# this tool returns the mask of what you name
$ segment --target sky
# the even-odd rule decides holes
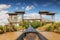
[[[56,22],[60,22],[60,0],[0,0],[0,24],[4,24],[8,23],[7,17],[8,19],[8,14],[5,14],[9,12],[14,12],[18,10],[19,11],[25,11],[25,15],[29,15],[28,14],[32,16],[37,16],[38,19],[38,12],[41,11],[47,11],[56,13],[55,16],[55,20]]]

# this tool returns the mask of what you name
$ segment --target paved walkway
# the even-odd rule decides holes
[[[2,34],[0,34],[0,40],[16,40],[16,38],[20,36],[22,33],[21,31],[16,31],[18,32],[9,32]],[[60,34],[55,33],[51,32],[39,32],[47,38],[47,39],[52,40],[60,40]]]

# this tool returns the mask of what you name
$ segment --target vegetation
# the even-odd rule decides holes
[[[31,22],[27,21],[24,21],[23,24],[18,25],[20,26],[13,26],[13,30],[15,31],[18,30],[24,30],[24,29],[29,27],[29,25],[30,23],[32,27],[35,28],[41,28],[40,26],[40,22],[39,21],[35,21],[35,20]],[[53,25],[52,23],[48,24],[43,24],[46,22],[43,22],[42,29],[44,32],[45,31],[55,32],[60,33],[60,22],[55,22]],[[1,26],[0,24],[0,33],[3,33],[6,29],[6,32],[10,32],[11,30],[9,26]],[[38,29],[40,30],[42,30],[40,29]],[[6,27],[6,28],[5,29],[5,27]]]
[[[37,28],[40,27],[40,22],[38,21],[33,21],[31,24],[33,28]]]
[[[40,27],[40,22],[38,21],[34,21],[30,22],[28,21],[24,21],[23,26],[23,27],[28,28],[29,27],[29,23],[33,28],[37,28]]]
[[[29,21],[24,21],[22,26],[26,28],[30,27],[29,26]]]
[[[44,25],[43,25],[42,29],[43,28],[42,30],[44,31],[48,31],[60,33],[60,22],[57,22],[53,24],[52,23]]]
[[[25,28],[26,27],[20,26],[15,26],[16,30],[24,30]]]
[[[54,27],[57,32],[60,33],[60,22],[58,22],[54,24]]]
[[[0,33],[3,33],[3,28],[5,27],[1,26],[0,27]]]
[[[43,29],[46,31],[54,31],[54,25],[52,24],[47,24],[43,26]]]

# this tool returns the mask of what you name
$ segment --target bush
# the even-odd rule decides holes
[[[38,21],[31,21],[33,22],[28,21],[24,21],[23,24],[20,24],[24,26],[22,27],[28,28],[29,26],[29,24],[34,28],[40,27],[40,22]]]
[[[46,31],[52,31],[60,33],[60,22],[56,22],[58,23],[51,24],[47,24],[43,26],[43,29]]]
[[[54,25],[52,24],[47,24],[43,26],[43,29],[46,31],[54,31]]]
[[[37,28],[40,27],[40,22],[38,21],[33,21],[31,24],[31,25],[33,28]]]
[[[8,33],[10,29],[9,25],[7,28],[6,26],[6,30]]]
[[[22,26],[15,26],[16,30],[22,30],[26,28]]]
[[[3,30],[4,27],[2,26],[0,26],[0,30]]]
[[[56,22],[54,25],[54,30],[55,28],[57,32],[60,33],[60,22]]]
[[[30,27],[29,26],[29,22],[28,21],[24,21],[22,26],[26,28]]]
[[[58,33],[60,33],[60,26],[57,30]]]
[[[54,31],[54,26],[50,26],[49,28],[48,26],[48,31]]]
[[[54,24],[55,29],[58,29],[60,26],[60,22],[58,22]]]
[[[0,27],[0,33],[3,33],[3,28],[5,27],[1,26]]]

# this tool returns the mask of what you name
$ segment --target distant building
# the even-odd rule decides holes
[[[25,12],[23,11],[17,11],[14,13],[8,13],[9,17],[9,23],[17,26],[17,25],[22,24],[24,20],[29,20],[27,21],[35,20],[39,20],[41,25],[42,25],[42,21],[44,20],[42,17],[42,15],[47,15],[52,17],[52,21],[47,20],[46,23],[53,23],[55,19],[54,18],[55,13],[54,13],[47,11],[39,11],[40,17],[40,19],[34,18],[36,19],[32,18],[28,19],[24,18],[24,16]],[[18,15],[21,15],[21,19],[18,19]]]
[[[23,21],[23,16],[25,12],[23,11],[17,11],[14,13],[8,13],[9,17],[8,21],[9,19],[9,23],[10,23],[16,26],[19,25],[20,21]],[[21,18],[19,22],[18,20],[18,15],[22,15],[22,20]]]

